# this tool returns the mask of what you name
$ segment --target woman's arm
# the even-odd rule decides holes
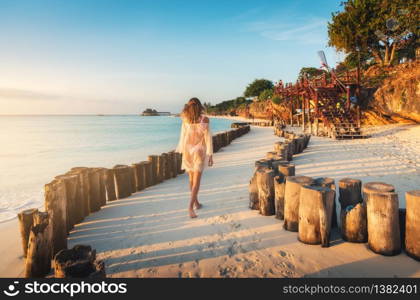
[[[185,128],[185,124],[184,120],[182,120],[182,124],[181,129],[179,141],[177,146],[175,152],[182,153],[183,153],[184,149],[184,143],[186,130]]]
[[[208,161],[209,166],[211,166],[213,165],[213,161],[212,157],[213,153],[213,139],[212,132],[210,127],[209,120],[206,116],[203,120],[204,123],[207,123],[207,126],[205,134],[206,153],[206,154],[209,158],[209,163]]]

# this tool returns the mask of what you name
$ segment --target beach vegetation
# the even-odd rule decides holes
[[[269,88],[271,89],[266,89],[261,92],[258,97],[258,100],[261,101],[266,101],[270,99],[273,95],[274,91],[273,88]]]
[[[265,79],[255,79],[254,81],[247,86],[244,92],[244,96],[247,97],[258,97],[264,90],[268,89],[272,89],[274,86],[273,82],[269,80]]]

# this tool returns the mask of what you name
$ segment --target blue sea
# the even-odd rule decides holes
[[[151,117],[143,117],[135,115],[107,115],[103,116],[83,115],[51,116],[0,116],[0,223],[15,218],[18,212],[27,208],[43,206],[43,186],[50,181],[57,175],[67,172],[70,168],[78,166],[110,168],[117,164],[129,164],[146,160],[148,155],[159,154],[175,149],[178,141],[181,124],[180,118],[167,116]],[[231,124],[231,120],[221,119],[211,119],[211,128],[213,132],[227,130]]]

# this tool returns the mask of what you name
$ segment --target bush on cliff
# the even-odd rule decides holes
[[[265,79],[256,79],[246,87],[244,94],[245,97],[258,97],[264,90],[268,89],[272,89],[274,86],[272,81]]]

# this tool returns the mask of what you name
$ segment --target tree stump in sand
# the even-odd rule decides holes
[[[266,158],[269,159],[277,159],[279,155],[278,154],[277,152],[273,151],[269,152],[266,153]]]
[[[107,198],[108,201],[113,201],[117,199],[116,196],[115,187],[114,170],[112,169],[105,169],[104,172],[104,176],[105,186]]]
[[[144,177],[143,165],[140,163],[135,163],[131,165],[132,167],[135,171],[135,177],[136,191],[140,191],[144,189],[145,188]]]
[[[399,215],[398,211],[399,207],[398,196],[395,192],[369,192],[366,203],[367,207],[368,247],[374,252],[380,254],[389,256],[398,254],[401,250],[400,232],[399,225]]]
[[[173,178],[177,176],[177,166],[176,155],[175,151],[170,151],[169,153],[170,155],[172,164],[171,165],[171,177]]]
[[[89,246],[85,245],[75,245],[72,249],[60,251],[54,258],[53,262],[54,274],[55,278],[105,278],[105,267],[103,261],[96,260],[96,251]]]
[[[45,204],[45,209],[50,217],[50,224],[52,232],[52,252],[54,256],[58,251],[63,249],[67,249],[67,210],[66,189],[64,181],[61,179],[55,179],[50,183],[46,184],[44,188]]]
[[[297,149],[297,153],[302,153],[305,147],[305,137],[303,136],[299,136],[296,140]]]
[[[129,182],[130,190],[132,194],[136,192],[137,189],[136,184],[136,168],[131,165],[130,167],[129,165]]]
[[[99,202],[101,207],[106,205],[107,198],[106,193],[106,178],[105,180],[106,172],[107,168],[98,168],[100,176],[99,187],[100,185],[100,195]]]
[[[315,185],[323,187],[327,187],[336,191],[336,189],[335,182],[333,178],[324,177],[320,177],[315,179]],[[336,202],[334,197],[333,207],[333,211],[331,227],[334,228],[338,227],[337,216],[337,207]]]
[[[366,203],[358,203],[354,206],[350,205],[345,208],[347,209],[341,209],[341,235],[344,240],[349,242],[360,243],[365,243],[367,240],[367,222]]]
[[[148,161],[151,162],[152,176],[152,183],[153,185],[161,182],[161,181],[158,175],[158,169],[157,171],[158,161],[158,156],[156,155],[149,155],[148,157]]]
[[[283,225],[285,230],[296,232],[298,231],[299,213],[299,206],[300,190],[302,186],[307,185],[311,185],[315,182],[311,177],[303,176],[290,176],[286,178],[285,190],[284,203],[284,223]]]
[[[71,230],[77,222],[77,210],[81,209],[78,205],[79,189],[80,189],[79,184],[79,179],[77,175],[68,174],[66,175],[60,175],[55,177],[55,179],[60,179],[64,181],[66,192],[66,207],[67,233]]]
[[[166,180],[170,178],[170,169],[169,169],[171,164],[170,161],[170,156],[166,153],[164,153],[160,154],[164,157],[163,162],[164,160],[163,173],[163,179]]]
[[[362,189],[364,202],[365,201],[366,203],[371,193],[378,193],[394,192],[395,190],[394,186],[392,185],[381,182],[369,182],[364,184]]]
[[[278,155],[284,157],[287,161],[288,159],[288,145],[281,142],[277,142],[274,144],[274,148],[275,152],[277,152]]]
[[[274,179],[274,185],[275,195],[274,199],[275,205],[275,215],[277,219],[283,220],[284,218],[284,202],[285,182],[285,177],[283,176],[276,176]]]
[[[27,254],[25,262],[25,277],[30,278],[46,276],[50,271],[51,267],[51,261],[53,248],[52,241],[51,222],[52,219],[47,212],[36,212],[34,215],[34,223],[30,231]]]
[[[279,170],[280,165],[281,166],[285,166],[289,164],[289,162],[283,158],[279,158],[281,159],[271,159],[270,168],[271,169],[275,172],[275,176],[280,175],[282,175]]]
[[[256,177],[258,190],[259,208],[262,215],[266,216],[275,215],[274,198],[274,171],[266,168],[260,168],[256,170]]]
[[[288,161],[292,161],[293,160],[293,156],[294,152],[293,144],[290,140],[286,140],[284,143],[287,147],[287,159]]]
[[[249,183],[249,208],[255,210],[259,210],[259,206],[258,189],[257,182],[256,173],[255,171]]]
[[[320,244],[324,247],[329,247],[331,225],[331,221],[333,213],[333,204],[335,197],[335,191],[327,187],[315,186],[306,186],[301,186],[300,190],[299,211],[298,240],[307,244]]]
[[[23,254],[23,258],[27,256],[28,243],[29,239],[30,231],[33,225],[33,216],[37,211],[38,213],[38,209],[32,208],[34,209],[28,209],[21,212],[18,215],[19,224],[21,236]]]
[[[162,154],[158,156],[157,167],[157,175],[159,179],[159,182],[162,182],[165,178],[165,173],[166,159],[166,155]]]
[[[404,251],[405,249],[405,243],[406,219],[406,209],[404,208],[400,208],[399,211],[399,216],[400,234],[401,246]]]
[[[79,178],[79,186],[80,190],[79,195],[79,201],[76,202],[79,203],[79,211],[78,209],[79,214],[77,218],[79,220],[75,223],[81,222],[84,218],[85,217],[89,215],[90,211],[90,187],[89,172],[89,168],[85,167],[77,167],[70,169],[72,170],[66,174],[75,174],[80,177]]]
[[[340,205],[342,210],[346,209],[347,206],[351,205],[353,206],[363,201],[361,193],[362,182],[358,179],[346,178],[344,178],[340,180],[338,184],[339,188],[339,199]]]
[[[416,260],[420,260],[420,190],[414,190],[412,191],[406,192],[406,219],[405,244],[405,248],[408,255]]]
[[[101,206],[100,201],[101,192],[100,191],[100,173],[98,168],[90,168],[89,171],[90,192],[90,213],[92,213],[100,210]]]
[[[115,178],[115,184],[117,199],[120,199],[128,197],[131,195],[131,191],[130,178],[129,180],[130,174],[130,167],[125,165],[117,165],[112,169],[114,170]]]
[[[257,169],[261,167],[270,168],[272,167],[272,161],[268,159],[261,159],[257,161],[255,161],[255,166]]]

